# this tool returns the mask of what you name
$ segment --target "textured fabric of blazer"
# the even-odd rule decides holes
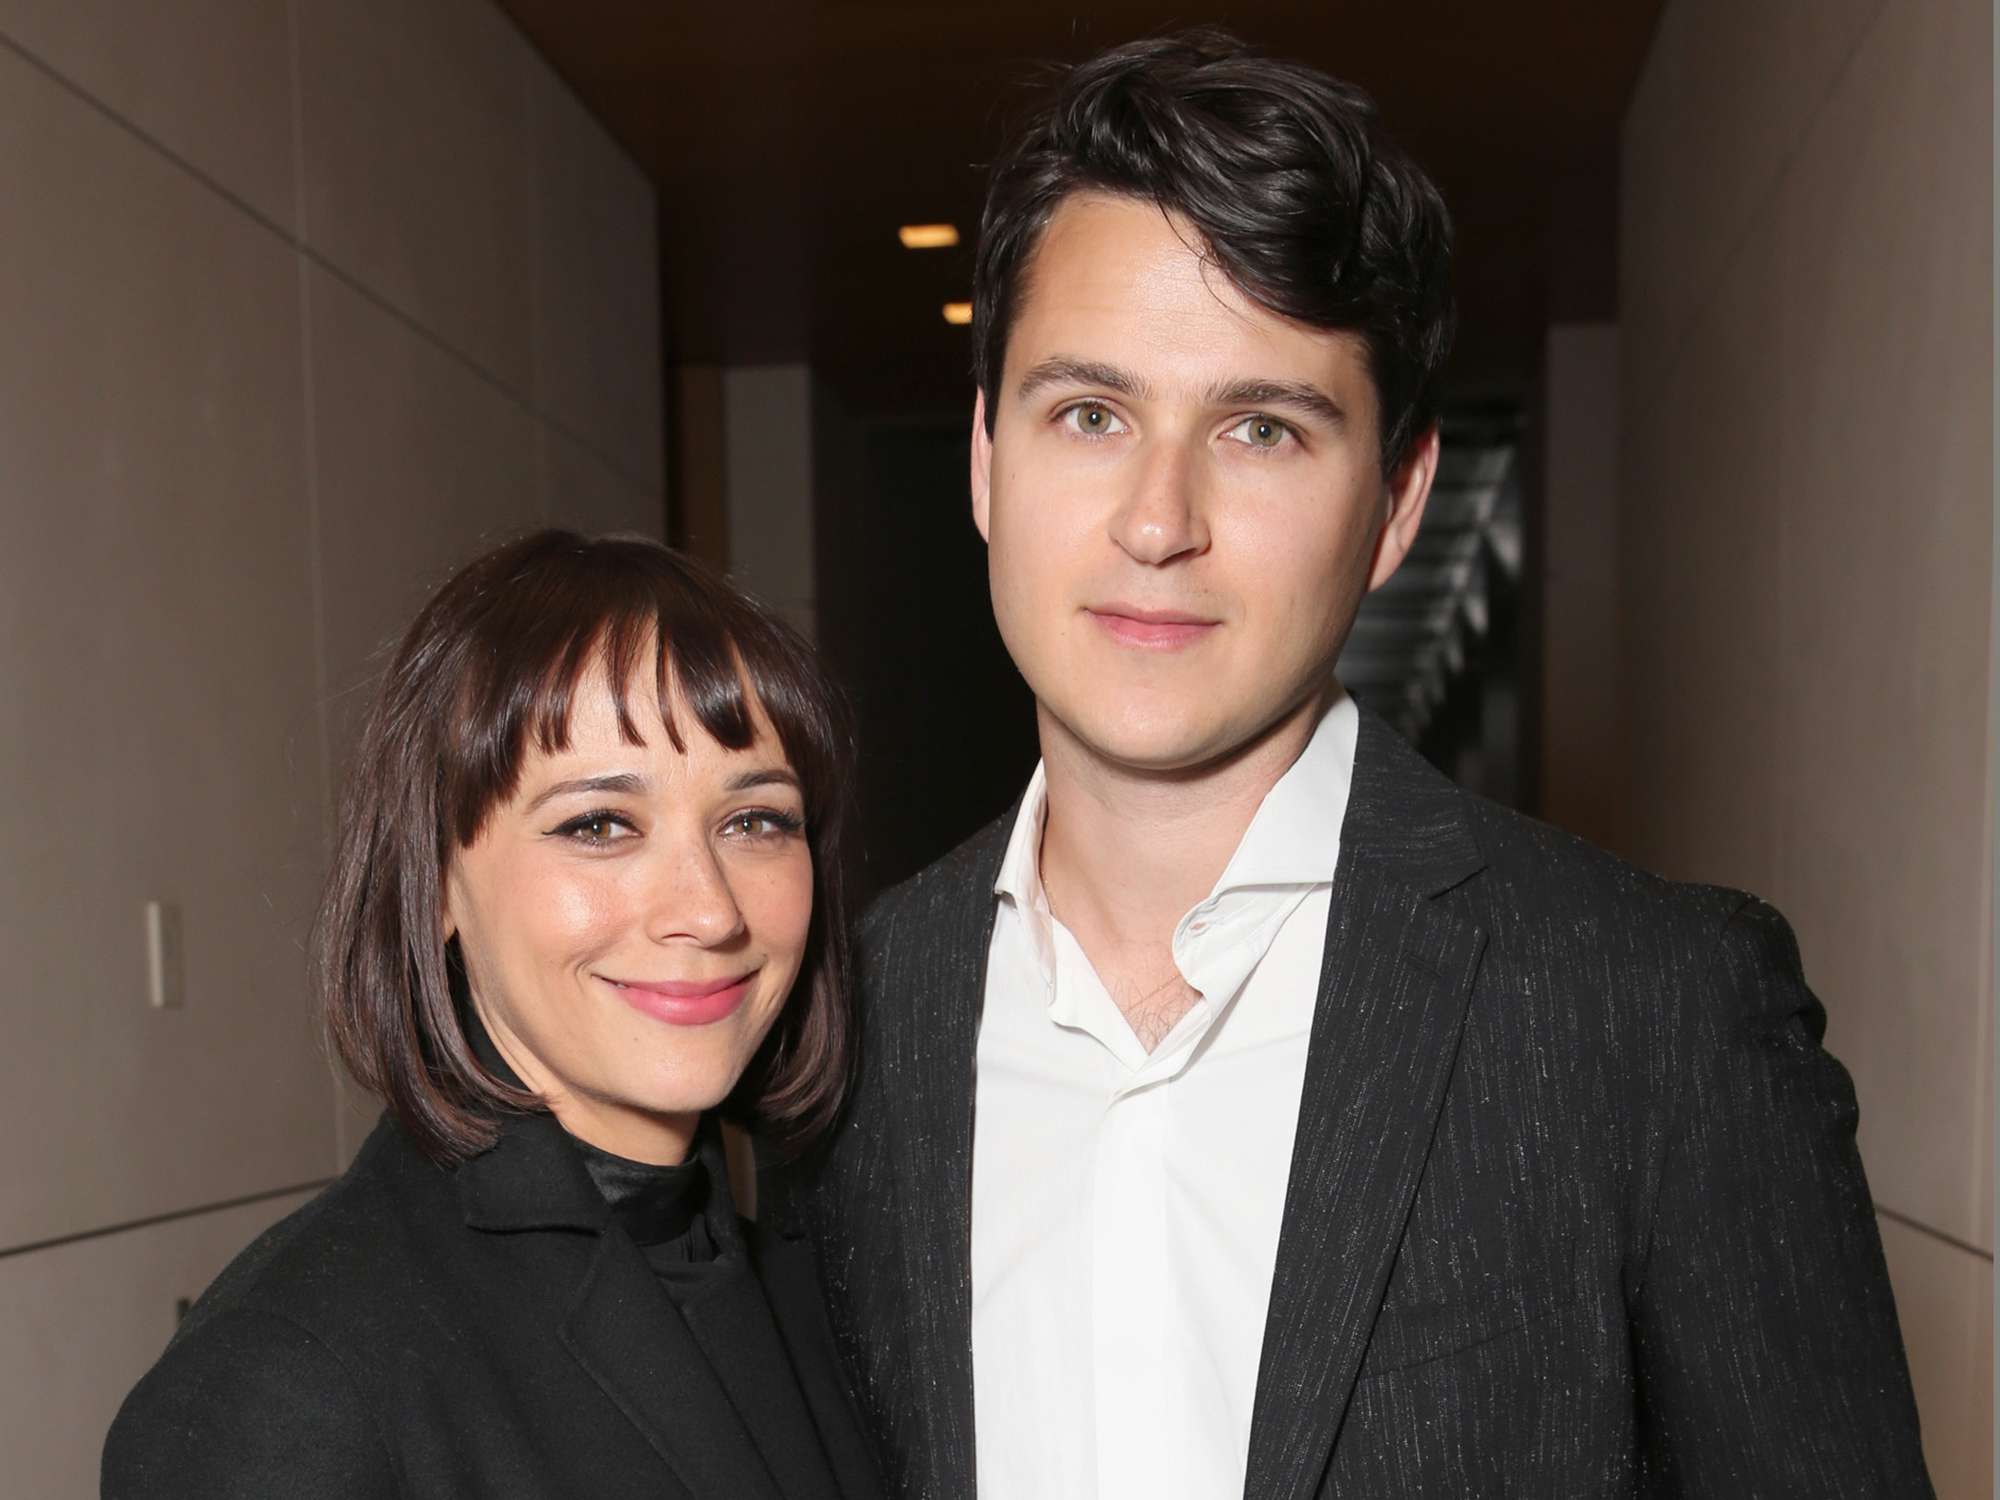
[[[1365,712],[1339,857],[1253,1412],[1245,1494],[1253,1500],[1459,1496],[1913,1497],[1930,1495],[1908,1374],[1855,1134],[1857,1111],[1848,1075],[1819,1045],[1825,1024],[1784,920],[1754,897],[1666,882],[1456,788]],[[863,1077],[845,1121],[819,1156],[767,1177],[768,1208],[816,1242],[835,1325],[895,1496],[963,1500],[976,1494],[969,1228],[976,1044],[998,873],[1012,813],[874,905],[861,941]]]
[[[731,1268],[677,1308],[609,1209],[568,1138],[549,1116],[512,1117],[495,1147],[449,1172],[430,1163],[392,1119],[384,1118],[342,1180],[247,1248],[197,1303],[159,1363],[126,1400],[105,1446],[102,1493],[107,1499],[426,1500],[588,1497],[592,1500],[867,1500],[881,1493],[870,1452],[839,1372],[809,1251],[737,1225],[718,1148],[712,1155],[709,1218],[724,1257],[748,1257],[750,1276]]]

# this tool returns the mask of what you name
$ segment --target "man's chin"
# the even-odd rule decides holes
[[[1210,703],[1205,714],[1193,706],[1183,713],[1133,712],[1121,716],[1095,712],[1065,717],[1042,706],[1044,751],[1054,748],[1050,730],[1082,759],[1117,773],[1166,780],[1199,778],[1249,754],[1311,707],[1310,701],[1293,709],[1219,714]]]
[[[1195,775],[1229,757],[1234,747],[1226,725],[1198,723],[1070,723],[1067,735],[1087,758],[1107,768],[1131,774],[1166,778]]]

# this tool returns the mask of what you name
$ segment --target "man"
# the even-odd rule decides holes
[[[1351,88],[1204,32],[1120,48],[1072,71],[993,170],[976,269],[972,498],[1002,638],[1035,695],[1042,762],[1013,812],[876,904],[860,942],[864,1074],[833,1149],[773,1184],[783,1213],[818,1242],[836,1327],[895,1492],[939,1500],[1141,1496],[1928,1495],[1894,1310],[1854,1138],[1855,1106],[1781,917],[1748,896],[1668,884],[1454,788],[1341,692],[1332,671],[1361,597],[1391,575],[1415,538],[1437,461],[1436,376],[1450,337],[1449,225],[1439,197]]]

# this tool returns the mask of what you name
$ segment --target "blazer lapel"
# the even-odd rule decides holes
[[[456,1176],[467,1227],[501,1235],[556,1231],[579,1242],[576,1258],[586,1269],[562,1320],[560,1338],[582,1367],[641,1432],[690,1493],[781,1500],[764,1461],[683,1319],[665,1296],[641,1253],[624,1232],[609,1232],[609,1209],[556,1122],[545,1114],[507,1117],[494,1147],[459,1166]]]
[[[758,1256],[762,1284],[843,1500],[879,1500],[881,1490],[873,1454],[851,1401],[828,1326],[825,1301],[811,1252],[803,1243],[773,1239]]]
[[[885,1075],[898,1080],[894,1154],[899,1168],[896,1208],[904,1266],[905,1325],[914,1421],[924,1450],[914,1455],[916,1470],[928,1479],[921,1493],[954,1497],[974,1494],[973,1374],[971,1332],[971,1172],[976,1046],[995,911],[993,888],[1019,804],[962,851],[960,870],[934,873],[935,905],[890,942],[897,945],[884,959],[895,1010],[884,1039]]]
[[[1254,1406],[1245,1494],[1253,1500],[1300,1500],[1314,1493],[1327,1467],[1406,1223],[1456,1057],[1466,1006],[1484,945],[1484,933],[1440,907],[1435,898],[1472,875],[1483,862],[1464,819],[1462,794],[1423,762],[1381,721],[1364,710],[1349,808],[1342,838]]]
[[[643,1434],[691,1494],[740,1496],[750,1500],[782,1500],[764,1460],[682,1317],[664,1295],[640,1251],[623,1232],[602,1234],[588,1273],[562,1328],[563,1341],[586,1371]]]

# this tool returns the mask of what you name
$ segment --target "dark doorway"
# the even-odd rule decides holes
[[[864,893],[871,895],[915,872],[1007,809],[1025,784],[1037,756],[1032,698],[1005,652],[989,608],[985,549],[970,517],[967,484],[970,439],[962,419],[948,425],[875,425],[849,451],[850,473],[820,496],[820,645],[854,702],[860,739]]]

